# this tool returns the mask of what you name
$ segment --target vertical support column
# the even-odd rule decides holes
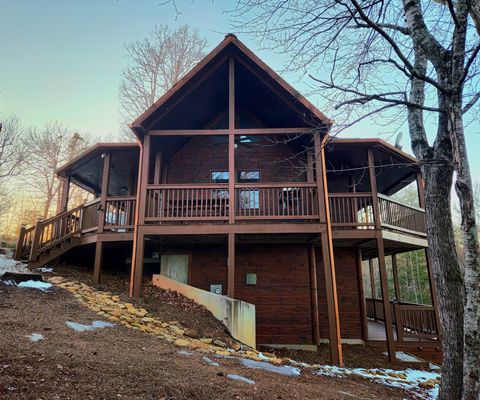
[[[388,353],[389,360],[393,363],[396,359],[396,354],[393,333],[392,318],[388,290],[388,286],[383,237],[381,229],[381,222],[379,209],[377,185],[373,153],[371,149],[368,149],[367,154],[370,180],[373,204],[373,208],[377,238],[378,259],[380,275],[380,281],[384,314],[384,319]]]
[[[24,226],[22,223],[19,233],[16,245],[14,256],[14,260],[19,261],[21,260],[22,256],[24,242],[26,230],[25,224]]]
[[[235,63],[233,57],[229,59],[229,130],[228,137],[229,135],[228,148],[229,172],[229,224],[233,224],[235,221],[236,204],[235,193]]]
[[[63,179],[62,184],[62,189],[60,205],[60,212],[64,212],[68,210],[69,192],[70,184],[71,180],[70,176],[68,176]]]
[[[318,292],[317,283],[317,273],[316,256],[315,247],[312,243],[309,248],[309,255],[310,277],[311,300],[312,318],[312,330],[313,344],[318,346],[320,343],[319,316]]]
[[[401,302],[401,296],[399,279],[397,261],[396,254],[392,254],[391,258],[392,264],[392,271],[394,280],[395,294],[396,300],[394,304],[394,316],[398,341],[403,341],[403,324],[399,310],[399,302]]]
[[[33,236],[29,259],[31,261],[35,261],[37,257],[38,250],[40,241],[40,237],[42,234],[42,221],[41,219],[37,219]]]
[[[343,359],[341,341],[339,317],[337,292],[336,287],[336,279],[332,238],[327,184],[325,162],[325,156],[323,143],[318,132],[314,134],[315,164],[318,203],[319,207],[320,223],[324,224],[325,230],[321,235],[322,254],[326,287],[326,296],[329,326],[329,333],[331,360],[332,364],[343,365]],[[329,137],[325,136],[324,140]]]
[[[368,339],[368,326],[366,308],[365,299],[365,295],[363,279],[362,256],[361,248],[357,248],[355,252],[355,256],[357,271],[358,282],[359,296],[359,300],[361,316],[362,336],[363,341]]]
[[[228,280],[227,295],[232,298],[236,297],[235,296],[235,234],[231,232],[228,235],[228,253],[227,257],[228,275]]]
[[[111,153],[105,153],[103,160],[103,170],[101,187],[100,200],[100,206],[98,218],[98,223],[97,232],[102,233],[104,229],[105,220],[106,214],[106,207],[108,192],[109,181],[110,165]]]
[[[147,198],[148,173],[151,141],[150,135],[146,133],[143,141],[140,145],[140,151],[139,168],[137,188],[137,193],[133,239],[132,260],[130,287],[130,297],[140,298],[143,275],[144,245],[144,236],[142,226],[145,220],[145,210]]]
[[[393,274],[395,291],[396,301],[399,302],[401,301],[400,282],[399,284],[398,268],[396,254],[392,254],[391,256],[392,266],[392,270]]]
[[[424,208],[425,208],[425,199],[424,182],[421,172],[417,172],[417,181],[418,199],[419,207]]]
[[[102,262],[104,245],[102,241],[97,241],[96,244],[95,255],[94,264],[93,281],[100,284],[101,278]]]
[[[373,259],[369,259],[368,261],[369,263],[369,267],[370,283],[372,299],[376,299],[376,292],[375,277],[373,263]],[[376,320],[376,316],[375,314],[375,318]]]
[[[155,161],[154,180],[153,184],[158,184],[161,182],[162,158],[162,153],[159,151],[157,151],[155,157]]]

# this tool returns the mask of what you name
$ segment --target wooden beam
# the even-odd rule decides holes
[[[154,179],[154,184],[160,184],[161,180],[162,155],[163,154],[159,151],[157,151],[155,156],[155,160]]]
[[[316,131],[311,127],[298,127],[294,128],[256,128],[234,129],[234,135],[246,135],[250,136],[255,135],[298,135],[308,133],[313,133]],[[149,130],[148,133],[152,136],[161,137],[184,136],[224,136],[229,135],[230,129],[186,129],[184,130]]]
[[[310,127],[299,127],[295,128],[257,128],[239,129],[235,129],[235,135],[246,135],[250,136],[255,135],[287,135],[289,134],[294,135],[298,135],[308,133],[315,133],[317,129]]]
[[[363,340],[368,340],[368,325],[366,309],[365,296],[363,278],[362,257],[360,247],[355,250],[355,259],[357,271],[357,275],[359,295],[359,300],[361,317],[362,337]]]
[[[383,239],[378,237],[377,242],[378,254],[378,258],[380,274],[380,279],[384,317],[385,330],[387,342],[388,356],[390,362],[396,362],[396,355],[394,339],[393,332],[393,327],[390,303],[388,290],[388,286]]]
[[[371,189],[373,213],[374,215],[375,229],[381,230],[381,223],[379,209],[378,195],[376,178],[373,152],[371,149],[367,149],[367,154],[369,170],[369,174]]]
[[[213,136],[226,135],[230,134],[228,129],[192,129],[190,130],[149,130],[148,133],[151,136],[163,136],[167,137],[176,136]]]
[[[311,305],[312,319],[312,330],[313,344],[318,346],[320,343],[319,313],[318,295],[317,280],[317,273],[316,256],[314,243],[309,246],[309,254],[310,284]]]
[[[69,192],[70,184],[71,180],[70,176],[66,176],[62,181],[62,188],[60,206],[60,212],[64,212],[68,210]]]
[[[133,242],[131,275],[130,284],[130,296],[132,297],[139,298],[141,291],[143,276],[144,238],[144,234],[140,225],[143,225],[145,220],[146,194],[148,181],[149,169],[150,147],[151,144],[150,135],[146,134],[140,151],[139,168],[137,190],[137,195],[135,216]]]
[[[93,279],[95,283],[100,283],[101,279],[102,263],[103,253],[104,243],[100,241],[97,241],[96,244],[95,254],[94,265]]]
[[[235,196],[235,136],[234,132],[235,128],[235,62],[233,56],[229,60],[229,132],[228,130],[229,143],[228,149],[229,165],[229,224],[233,224],[235,221],[235,211],[236,207]]]
[[[373,299],[376,299],[376,292],[375,277],[373,263],[373,259],[370,259],[368,260],[369,264],[369,271],[370,281],[371,295]],[[376,315],[374,315],[375,320],[376,319]],[[375,313],[375,308],[374,311]]]
[[[228,278],[227,295],[232,298],[235,298],[235,233],[228,233],[228,254],[227,258],[228,272]]]
[[[391,256],[392,266],[392,270],[393,274],[395,291],[396,301],[399,302],[401,301],[401,295],[399,278],[398,273],[398,268],[396,254],[392,254]]]
[[[325,156],[323,143],[319,133],[314,134],[315,164],[317,188],[317,195],[319,210],[320,222],[325,224],[326,228],[325,232],[321,234],[321,241],[323,262],[326,288],[326,296],[328,316],[329,333],[331,360],[332,364],[339,365],[343,365],[343,361],[341,340],[337,293],[336,286],[336,278],[331,227],[328,193],[328,188],[326,174]]]
[[[24,240],[26,232],[26,226],[22,224],[19,232],[14,255],[14,260],[19,261],[22,259],[22,255]]]
[[[104,229],[105,220],[106,214],[106,204],[108,195],[108,191],[110,170],[110,165],[111,153],[104,153],[103,164],[103,168],[101,188],[100,199],[100,207],[98,217],[98,223],[97,232],[101,233]]]
[[[396,356],[393,333],[392,318],[388,290],[388,285],[385,258],[384,244],[383,237],[377,237],[378,260],[379,264],[380,280],[383,307],[384,311],[384,318],[389,361],[393,362],[396,360]],[[372,197],[372,203],[375,222],[375,229],[381,231],[381,222],[379,208],[377,184],[373,152],[370,148],[367,151],[367,155]]]
[[[417,177],[416,179],[417,183],[418,199],[419,207],[424,208],[425,208],[425,197],[424,180],[421,174],[421,172],[417,172]]]

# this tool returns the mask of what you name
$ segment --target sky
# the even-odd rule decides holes
[[[127,43],[143,39],[159,24],[169,24],[173,29],[184,23],[199,29],[200,34],[208,40],[210,49],[216,46],[231,29],[228,11],[233,8],[234,2],[225,0],[178,0],[181,14],[177,15],[174,8],[158,0],[0,0],[1,19],[0,26],[0,115],[16,114],[25,126],[40,126],[49,121],[62,121],[72,129],[88,133],[100,140],[111,139],[117,135],[120,127],[118,90],[122,70],[128,63],[124,47]],[[476,155],[480,147],[480,124],[474,120],[466,129],[473,178],[480,179],[480,158]],[[255,38],[239,35],[240,39],[271,67],[279,72],[287,59],[266,49],[261,49]],[[343,135],[358,137],[383,137],[393,143],[394,139],[384,133],[387,128],[374,126],[368,121],[352,128]],[[302,82],[298,76],[283,76],[299,90],[306,89],[308,82]],[[322,111],[329,107],[316,98],[308,98]],[[408,152],[408,135],[404,129],[403,144]]]

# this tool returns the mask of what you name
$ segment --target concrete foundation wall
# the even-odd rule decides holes
[[[207,308],[215,317],[223,323],[234,338],[251,347],[255,348],[256,344],[255,313],[255,306],[249,303],[239,300],[216,294],[181,283],[161,275],[157,274],[153,276],[153,285],[157,286],[163,289],[176,291],[188,298],[191,299]]]

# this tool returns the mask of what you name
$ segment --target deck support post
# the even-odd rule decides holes
[[[232,298],[236,297],[235,296],[235,234],[231,232],[228,235],[228,253],[227,257],[228,275],[228,280],[227,295]]]
[[[310,287],[311,295],[312,322],[312,328],[313,344],[317,346],[320,344],[319,313],[318,297],[317,276],[316,253],[314,243],[309,246]]]
[[[159,150],[155,155],[155,160],[154,179],[154,184],[160,184],[161,180],[162,172],[162,154]]]
[[[235,62],[233,56],[229,60],[229,119],[228,142],[228,157],[229,179],[228,188],[229,186],[229,224],[233,224],[235,221],[235,210],[236,206],[235,193]]]
[[[398,273],[398,268],[396,254],[392,254],[391,257],[393,278],[394,278],[395,299],[394,308],[394,314],[397,336],[397,340],[402,342],[403,338],[403,323],[400,316],[399,311],[399,304],[401,301],[401,295],[399,278]]]
[[[19,261],[22,259],[22,255],[24,240],[26,232],[26,226],[22,224],[20,228],[20,229],[16,245],[14,256],[14,260]]]
[[[366,308],[365,299],[365,295],[363,279],[362,256],[362,252],[360,248],[357,248],[355,252],[355,258],[357,270],[357,275],[359,295],[359,300],[361,316],[362,337],[363,341],[368,339],[368,326]]]
[[[326,288],[326,298],[328,314],[329,335],[331,362],[332,364],[342,366],[343,364],[343,359],[340,330],[338,300],[336,286],[336,278],[332,237],[326,171],[324,144],[328,136],[326,135],[323,140],[320,137],[320,133],[316,132],[314,136],[315,162],[315,167],[317,187],[317,194],[320,219],[320,223],[325,226],[325,230],[321,234],[322,257],[323,263]]]
[[[95,254],[94,267],[93,278],[94,282],[99,283],[100,283],[101,279],[102,261],[103,257],[104,243],[100,241],[97,241],[96,244]]]
[[[377,240],[378,258],[380,277],[380,283],[382,296],[382,300],[384,312],[384,319],[388,353],[389,362],[394,362],[396,359],[396,353],[393,332],[392,317],[388,291],[388,285],[385,258],[384,243],[382,233],[382,229],[378,198],[378,193],[373,152],[372,149],[368,149],[367,154],[372,200],[373,211],[374,215],[375,229],[377,233]]]
[[[145,234],[144,236],[143,227],[145,220],[145,212],[147,197],[147,188],[149,172],[149,166],[151,139],[150,134],[145,134],[143,142],[140,145],[140,152],[137,193],[133,240],[131,273],[130,284],[130,297],[140,298],[143,277],[144,245]]]
[[[66,176],[62,181],[62,187],[60,205],[60,212],[64,212],[68,210],[69,192],[69,191],[71,180],[70,176]]]
[[[99,212],[98,219],[98,224],[97,233],[103,233],[104,229],[106,215],[106,211],[109,181],[110,170],[110,166],[111,154],[109,153],[103,153],[103,170],[101,187],[100,200]]]

